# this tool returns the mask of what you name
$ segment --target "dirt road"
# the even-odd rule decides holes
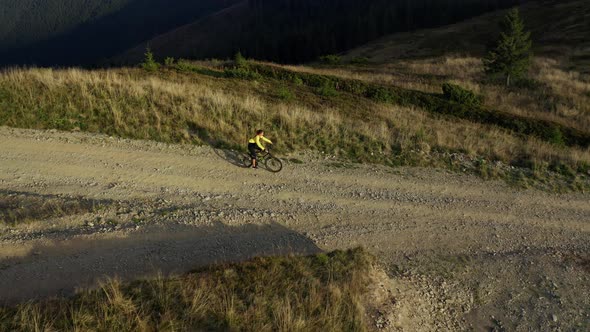
[[[501,182],[489,182],[470,176],[429,169],[403,169],[343,163],[329,156],[310,153],[292,156],[279,174],[237,167],[238,154],[206,147],[178,146],[76,133],[47,132],[0,128],[0,197],[14,202],[22,199],[21,210],[38,208],[51,201],[50,215],[30,216],[31,221],[13,226],[0,225],[0,302],[6,303],[59,294],[70,295],[76,288],[92,286],[103,277],[137,278],[158,273],[184,272],[212,262],[239,260],[258,255],[315,252],[363,245],[377,256],[391,278],[394,303],[384,315],[388,328],[422,329],[507,328],[515,330],[590,327],[590,195],[580,193],[561,195],[513,188]]]

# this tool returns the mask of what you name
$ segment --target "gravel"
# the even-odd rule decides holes
[[[286,157],[284,170],[277,174],[262,170],[254,171],[236,166],[231,158],[239,155],[238,151],[219,153],[211,148],[128,140],[97,135],[0,128],[0,190],[26,195],[78,197],[109,202],[97,210],[78,214],[57,216],[13,226],[0,225],[0,302],[13,303],[38,297],[73,294],[78,287],[93,287],[101,278],[117,276],[127,280],[162,273],[182,273],[209,263],[241,260],[260,255],[301,254],[363,246],[376,255],[386,277],[383,299],[374,312],[375,328],[389,330],[483,330],[491,328],[514,330],[583,330],[590,321],[590,272],[585,269],[590,259],[590,195],[582,193],[560,194],[517,189],[501,183],[441,170],[349,164],[341,160],[335,168],[335,157],[307,152]],[[301,165],[288,162],[289,157],[302,161]]]

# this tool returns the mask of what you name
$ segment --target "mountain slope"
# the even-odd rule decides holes
[[[115,0],[107,1],[93,0],[89,1],[67,0],[52,1],[42,0],[4,0],[0,5],[0,49],[4,50],[27,46],[66,32],[81,24],[87,23],[120,10],[132,2],[134,0]]]
[[[120,62],[135,63],[140,60],[148,43],[159,57],[171,56],[189,58],[228,57],[239,51],[252,58],[292,63],[309,61],[321,55],[347,50],[389,33],[427,27],[435,27],[522,2],[518,0],[483,1],[467,0],[414,1],[402,0],[394,1],[384,0],[360,1],[354,0],[244,0],[234,7],[215,15],[164,34],[139,45],[116,59]]]
[[[171,2],[163,0],[116,0],[104,1],[92,0],[83,2],[74,0],[44,1],[26,1],[18,2],[9,0],[0,4],[0,48],[0,64],[74,65],[95,63],[99,60],[110,57],[142,41],[169,30],[196,20],[233,4],[238,0],[175,0]]]
[[[463,54],[473,56],[482,56],[485,52],[487,43],[495,38],[498,30],[498,23],[505,12],[500,11],[487,14],[459,23],[436,29],[419,30],[411,32],[390,35],[350,51],[345,54],[346,59],[362,56],[375,63],[384,63],[406,58],[419,58],[434,57],[451,54]],[[549,56],[565,59],[573,68],[588,72],[590,68],[590,14],[590,2],[582,0],[545,0],[526,3],[521,8],[521,13],[525,22],[527,29],[531,30],[534,43],[535,52],[536,56]]]
[[[540,1],[528,3],[520,7],[526,27],[532,31],[535,57],[526,79],[511,87],[507,87],[501,82],[492,80],[485,74],[481,58],[485,53],[486,45],[498,32],[498,24],[506,11],[487,14],[459,23],[435,29],[427,29],[406,33],[392,34],[342,54],[342,65],[330,66],[314,63],[289,67],[293,70],[319,74],[331,75],[429,93],[440,94],[442,84],[452,82],[483,96],[484,107],[528,118],[558,123],[588,133],[590,129],[590,28],[590,2],[577,0],[561,1]],[[366,58],[366,64],[356,65],[352,61],[362,57]]]

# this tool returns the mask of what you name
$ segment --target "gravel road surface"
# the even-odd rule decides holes
[[[44,214],[29,213],[27,223],[0,224],[0,303],[10,304],[40,297],[73,294],[78,288],[92,287],[108,276],[126,279],[149,277],[159,273],[182,273],[209,263],[241,260],[258,255],[301,254],[363,246],[376,255],[389,278],[385,286],[391,295],[375,318],[379,327],[390,330],[487,329],[532,330],[590,330],[590,195],[585,193],[557,194],[514,188],[504,183],[438,170],[350,164],[326,155],[309,152],[285,157],[284,171],[277,173],[240,167],[240,153],[209,148],[128,140],[91,134],[25,130],[0,127],[0,203],[5,216],[25,215],[23,211],[51,206]]]

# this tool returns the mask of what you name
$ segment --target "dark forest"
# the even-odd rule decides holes
[[[524,1],[520,0],[295,0],[248,0],[246,10],[237,21],[223,21],[223,17],[206,19],[209,15],[240,2],[236,0],[169,1],[157,0],[132,0],[90,1],[82,2],[73,0],[45,1],[19,1],[9,0],[0,4],[0,64],[73,65],[109,64],[109,59],[139,45],[147,46],[150,39],[180,26],[196,22],[204,18],[209,26],[202,25],[210,35],[203,40],[202,35],[198,48],[192,48],[190,52],[176,52],[172,49],[156,49],[157,56],[163,57],[169,53],[177,56],[197,58],[216,57],[225,58],[240,50],[248,57],[286,63],[305,62],[326,54],[341,52],[391,33],[439,26],[455,22],[490,11],[508,7]],[[183,36],[185,43],[191,44],[191,35]]]

